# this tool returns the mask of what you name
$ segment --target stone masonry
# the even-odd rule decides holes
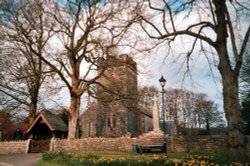
[[[61,140],[57,139],[52,139],[50,145],[50,151],[60,151],[81,150],[91,150],[89,151],[97,150],[103,151],[107,150],[114,151],[119,151],[132,152],[132,146],[135,145],[156,144],[163,143],[164,139],[163,135],[156,133],[151,132],[151,134],[148,133],[136,138],[125,137],[113,138],[87,138],[68,140],[70,139],[65,139]],[[226,137],[221,135],[219,136],[213,136],[181,137],[177,137],[173,138],[169,137],[166,138],[167,144],[167,151],[170,152],[221,152],[226,151],[227,144]],[[24,141],[20,141],[0,142],[0,154],[21,153],[27,153],[29,145],[29,140]],[[247,147],[249,153],[250,150],[250,136],[248,136],[248,142]]]
[[[126,55],[121,55],[117,57],[110,57],[109,60],[105,61],[105,66],[107,68],[103,75],[98,81],[102,86],[97,87],[97,100],[96,105],[88,109],[82,116],[81,120],[82,138],[91,137],[115,137],[130,136],[134,137],[142,134],[143,133],[147,132],[148,128],[153,128],[146,125],[150,123],[152,127],[152,113],[146,113],[145,110],[139,108],[138,104],[137,79],[137,66],[133,59]]]
[[[0,154],[5,154],[20,153],[28,153],[29,141],[31,140],[27,140],[25,141],[12,141],[0,142]]]

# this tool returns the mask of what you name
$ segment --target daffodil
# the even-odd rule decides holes
[[[159,155],[154,154],[153,157],[154,160],[158,160],[159,159]]]

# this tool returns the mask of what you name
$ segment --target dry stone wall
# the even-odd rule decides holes
[[[137,138],[124,137],[116,138],[92,138],[74,139],[70,140],[66,139],[62,140],[52,139],[50,143],[50,151],[61,151],[80,150],[101,151],[105,150],[116,151],[121,151],[132,152],[132,146],[135,145],[156,144],[165,142],[163,135],[152,133],[149,134],[146,134]],[[226,136],[203,136],[201,137],[166,137],[168,151],[179,152],[212,152],[225,151],[227,146]],[[30,139],[25,141],[20,141],[0,142],[0,154],[19,153],[27,153],[29,149]],[[250,153],[250,138],[248,135],[248,144],[247,149]]]
[[[212,152],[225,151],[227,147],[227,143],[226,138],[225,136],[198,136],[196,137],[168,137],[167,142],[169,151],[180,152]]]
[[[75,150],[98,150],[123,151],[132,152],[132,145],[158,144],[163,143],[164,141],[164,137],[159,135],[150,135],[152,136],[146,135],[148,136],[143,136],[136,138],[123,137],[117,138],[88,138],[69,140],[54,140],[51,144],[52,148],[51,149],[52,151]],[[194,137],[190,138],[186,137],[166,137],[167,147],[168,151],[177,152],[212,152],[225,151],[227,146],[226,142],[226,138],[221,136],[211,136],[207,137]]]
[[[5,154],[20,153],[26,153],[28,152],[29,142],[31,140],[27,140],[25,141],[12,141],[4,142],[0,142],[0,154]]]
[[[51,143],[51,149],[52,151],[73,150],[101,150],[120,151],[124,151],[131,152],[132,150],[132,145],[154,144],[163,143],[165,138],[161,135],[149,135],[147,136],[143,136],[136,138],[125,137],[113,138],[87,138],[68,140],[69,139],[61,140],[52,140]]]

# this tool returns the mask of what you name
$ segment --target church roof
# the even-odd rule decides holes
[[[33,127],[34,127],[37,122],[41,122],[38,120],[42,120],[48,127],[51,131],[55,131],[53,130],[60,131],[66,131],[64,132],[68,131],[68,128],[64,121],[57,115],[50,113],[52,112],[47,111],[43,111],[39,113],[39,114],[30,126],[26,132],[26,133],[30,132]]]

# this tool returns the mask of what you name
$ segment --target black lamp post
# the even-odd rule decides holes
[[[165,126],[166,126],[165,121],[165,116],[164,101],[164,92],[165,94],[164,89],[166,82],[166,81],[162,75],[161,78],[159,80],[160,84],[162,88],[162,93],[161,91],[162,95],[162,111],[163,123],[163,127],[164,137],[166,135],[166,131]]]

